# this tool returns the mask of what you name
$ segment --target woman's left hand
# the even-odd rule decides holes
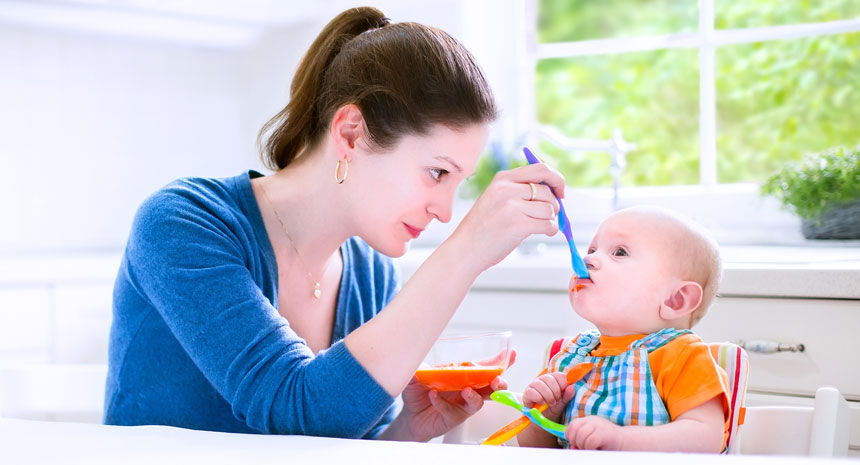
[[[507,383],[502,377],[497,377],[492,380],[489,386],[477,390],[467,388],[460,391],[442,392],[429,389],[413,377],[402,393],[403,409],[395,422],[404,422],[401,426],[407,429],[412,441],[426,441],[446,433],[452,428],[462,423],[469,417],[481,409],[484,401],[493,391],[507,389]],[[509,366],[514,363],[516,352],[512,351]]]

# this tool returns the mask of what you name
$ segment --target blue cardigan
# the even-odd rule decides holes
[[[375,437],[393,420],[397,404],[354,358],[341,339],[384,308],[399,289],[399,276],[391,260],[355,237],[342,244],[343,267],[331,347],[315,355],[278,312],[278,277],[276,260],[249,180],[263,175],[250,171],[235,177],[223,179],[190,178],[177,180],[149,197],[137,212],[115,284],[104,417],[105,424],[126,425],[159,424],[203,430],[350,437]]]

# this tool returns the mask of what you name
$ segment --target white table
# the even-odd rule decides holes
[[[294,436],[271,436],[207,432],[160,426],[120,427],[92,424],[0,419],[0,464],[121,464],[136,463],[153,465],[182,464],[299,464],[340,465],[371,464],[376,465],[399,464],[407,465],[428,464],[438,465],[457,464],[515,464],[520,465],[574,463],[601,465],[651,463],[687,465],[728,464],[805,464],[838,461],[795,457],[736,456],[673,454],[601,452],[466,445],[407,443]]]

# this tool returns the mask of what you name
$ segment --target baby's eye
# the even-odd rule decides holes
[[[587,249],[587,254],[593,254],[596,250],[595,248],[591,247]]]
[[[619,257],[627,256],[629,255],[626,249],[622,247],[618,247],[613,251],[612,255],[615,256],[621,256]]]
[[[437,184],[441,182],[442,178],[449,173],[447,170],[443,169],[436,168],[432,168],[431,170],[430,168],[430,173],[431,177],[435,180]]]

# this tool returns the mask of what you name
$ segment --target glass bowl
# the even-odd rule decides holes
[[[507,368],[510,352],[511,331],[471,335],[442,337],[435,343],[416,373],[419,382],[432,389],[439,391],[458,391],[468,387],[475,389],[486,387]]]

